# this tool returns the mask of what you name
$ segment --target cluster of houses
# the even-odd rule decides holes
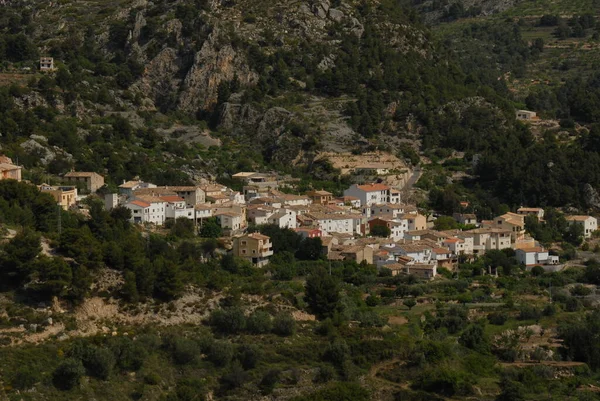
[[[269,237],[258,233],[247,234],[247,227],[269,224],[293,230],[304,238],[321,238],[322,252],[329,260],[352,260],[390,269],[393,274],[414,274],[424,278],[435,278],[439,267],[454,269],[461,255],[467,258],[484,254],[489,250],[515,249],[518,261],[528,267],[539,265],[551,267],[559,265],[558,257],[551,255],[525,232],[525,216],[534,215],[543,221],[544,211],[540,208],[519,208],[515,213],[509,212],[490,220],[478,221],[474,214],[457,214],[453,216],[456,221],[473,229],[437,231],[432,229],[432,221],[418,212],[416,206],[402,203],[400,191],[383,183],[353,184],[339,198],[324,190],[314,190],[301,195],[280,192],[277,177],[272,174],[241,172],[232,177],[242,182],[243,191],[235,191],[223,185],[210,182],[193,186],[159,186],[138,180],[125,182],[119,186],[119,193],[105,195],[105,207],[107,211],[120,205],[130,210],[132,223],[162,225],[168,221],[180,218],[191,219],[199,228],[211,217],[219,224],[224,235],[232,239],[233,253],[259,266],[267,264],[274,251]],[[53,186],[42,184],[39,189],[51,194],[64,209],[74,207],[78,199],[78,190],[92,194],[104,185],[104,177],[92,172],[69,172],[62,180],[70,186]],[[590,216],[567,216],[567,222],[582,225],[584,236],[588,239],[597,228],[597,219]],[[376,232],[390,233],[386,238],[369,235],[378,225],[388,228]],[[7,175],[12,171],[20,175],[20,170],[6,169],[1,178],[12,178]],[[0,167],[11,164],[10,159],[0,159]]]

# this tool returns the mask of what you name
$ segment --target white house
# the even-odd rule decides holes
[[[163,225],[166,217],[166,203],[162,201],[155,201],[153,202],[136,199],[125,204],[126,208],[130,209],[132,214],[131,221],[135,223],[152,223],[158,225]]]
[[[537,216],[538,220],[542,220],[544,216],[544,210],[543,208],[533,207],[535,208],[527,207],[519,207],[521,208],[517,209],[517,214],[524,215],[532,215]]]
[[[472,230],[464,233],[464,235],[473,235],[473,254],[483,254],[489,250],[500,250],[508,248],[511,248],[511,235],[512,231],[508,230],[492,228],[482,228],[478,229]]]
[[[323,236],[329,233],[342,233],[353,234],[355,225],[354,220],[356,219],[352,216],[337,214],[308,213],[305,216],[313,222],[323,232]]]
[[[572,216],[567,216],[566,219],[569,224],[579,224],[583,229],[584,237],[589,239],[592,235],[592,233],[598,229],[597,224],[597,219],[593,217],[589,216],[579,215]]]
[[[292,206],[307,206],[312,204],[312,200],[309,196],[303,195],[283,194],[276,197],[279,200],[285,205]]]
[[[527,267],[538,265],[555,265],[559,264],[559,257],[557,256],[549,255],[549,251],[539,247],[533,247],[531,248],[517,249],[515,252],[517,261]]]
[[[223,229],[234,231],[239,230],[243,227],[243,222],[242,215],[234,212],[221,212],[216,215],[217,221]]]
[[[465,225],[477,225],[477,218],[475,214],[457,213],[453,213],[453,218],[459,223]]]
[[[153,184],[137,180],[129,181],[125,182],[119,186],[119,193],[127,196],[128,197],[132,197],[135,191],[139,189],[150,188],[156,188],[157,186]]]
[[[376,216],[385,215],[390,215],[394,218],[396,218],[400,215],[404,214],[406,211],[404,205],[398,204],[386,203],[388,204],[384,204],[374,205],[370,207],[370,215]]]
[[[426,245],[418,244],[398,244],[397,247],[399,249],[402,256],[407,256],[413,259],[417,263],[429,263],[432,259],[432,247]]]
[[[284,228],[295,229],[297,226],[297,221],[296,219],[297,215],[295,211],[287,209],[280,209],[280,210],[272,214],[268,217],[268,223],[276,225],[280,228]]]
[[[194,207],[196,220],[200,220],[214,216],[213,215],[213,209],[210,205],[204,204],[199,204]]]
[[[186,201],[178,196],[163,196],[159,198],[165,202],[165,215],[166,219],[176,219],[181,217],[186,218],[193,220],[195,217],[195,211],[194,207],[190,207],[186,205]]]
[[[392,196],[391,188],[384,184],[376,183],[374,184],[367,184],[363,185],[353,184],[351,187],[344,191],[344,196],[351,196],[360,199],[361,207],[387,203],[400,203],[400,194],[395,192]]]
[[[466,253],[465,250],[465,242],[462,238],[450,237],[452,238],[447,238],[442,241],[442,245],[447,248],[455,255],[461,255]]]

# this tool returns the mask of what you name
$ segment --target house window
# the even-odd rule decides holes
[[[246,249],[244,249],[240,252],[243,254],[246,254]]]
[[[241,242],[242,247],[243,245],[244,247],[247,243],[247,241],[243,240]]]
[[[252,253],[255,254],[256,254],[256,250],[252,250]]]

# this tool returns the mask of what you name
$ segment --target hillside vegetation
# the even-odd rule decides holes
[[[548,222],[528,221],[526,229],[544,244],[556,244],[565,260],[575,259],[582,233],[571,233],[560,210],[595,213],[600,206],[600,100],[598,2],[594,0],[452,1],[372,1],[145,0],[9,0],[0,4],[0,151],[24,167],[25,178],[35,184],[56,182],[69,170],[101,172],[106,178],[108,192],[135,176],[158,185],[187,185],[209,178],[230,185],[232,173],[273,169],[300,179],[295,191],[326,188],[338,195],[349,182],[321,153],[386,151],[424,170],[416,185],[423,194],[419,208],[429,213],[473,212],[485,220],[520,205],[546,207]],[[206,229],[200,238],[192,225],[179,221],[168,228],[148,230],[129,223],[130,211],[118,207],[107,213],[97,199],[88,202],[89,215],[58,209],[52,197],[25,183],[0,182],[0,220],[3,230],[0,257],[0,400],[341,400],[597,400],[600,383],[600,345],[598,341],[600,266],[593,258],[572,261],[560,274],[521,266],[512,250],[492,251],[477,259],[461,258],[456,273],[441,269],[439,280],[425,281],[350,261],[326,261],[320,256],[321,240],[303,240],[295,232],[269,225],[259,228],[272,239],[275,253],[266,269],[257,269],[245,260],[222,254],[227,245]],[[516,120],[515,110],[523,107],[539,112],[541,123],[527,124]],[[38,70],[40,56],[54,57],[56,71]]]

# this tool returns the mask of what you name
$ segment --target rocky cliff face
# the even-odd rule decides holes
[[[179,108],[184,111],[193,112],[199,109],[212,110],[217,100],[217,92],[219,85],[222,81],[231,81],[236,77],[241,85],[254,85],[258,79],[258,75],[250,69],[243,54],[236,52],[230,44],[219,45],[220,39],[220,30],[215,28],[209,37],[204,43],[200,51],[196,53],[193,64],[183,81],[179,99]]]

